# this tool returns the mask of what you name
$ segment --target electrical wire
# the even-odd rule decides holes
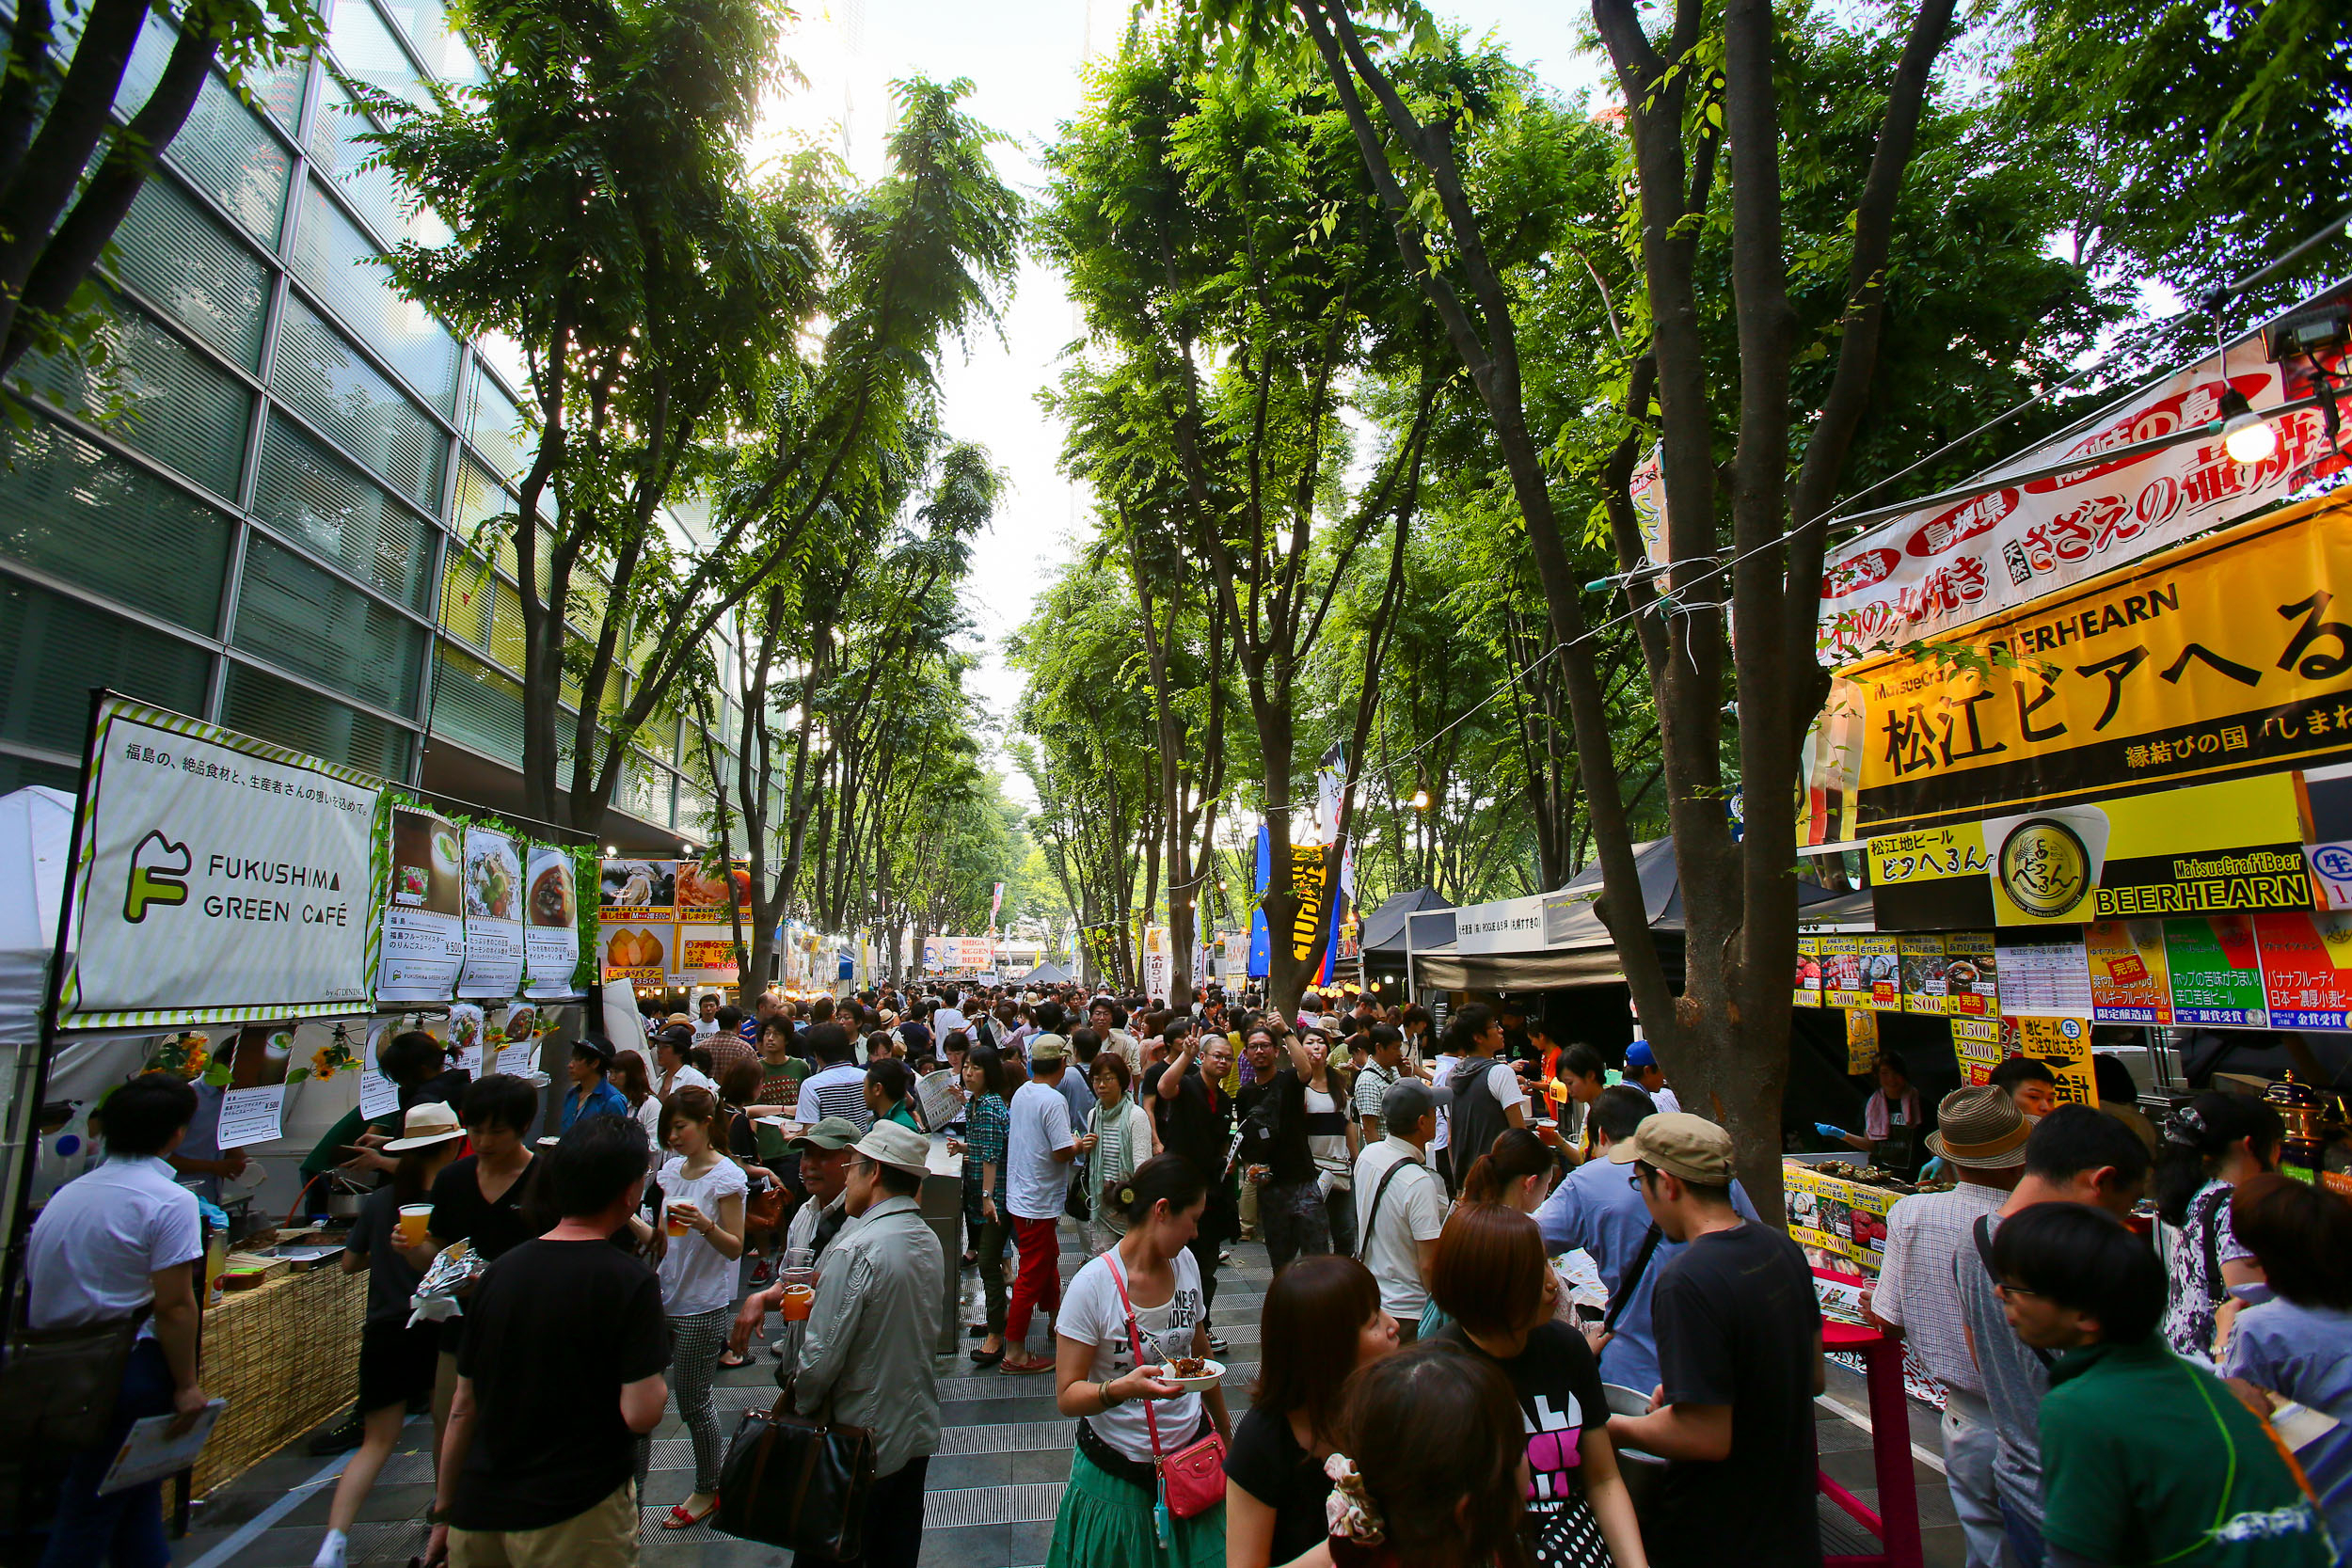
[[[1487,696],[1396,759],[1383,763],[1375,771],[1386,778],[1507,693],[1553,657],[1613,627],[1661,606],[1671,611],[1678,607],[1671,591],[1650,605],[1635,606],[1550,647],[1518,673],[1499,683]],[[2094,362],[2092,368],[2109,362],[2133,341],[2153,335],[2185,316],[2211,313],[2279,269],[2291,263],[2352,224],[2352,207],[2262,267],[2213,292],[2195,307],[2147,327]],[[1935,452],[1839,503],[1844,506],[1933,460],[2029,408],[2088,373],[2086,370],[2029,399]],[[1685,588],[1726,572],[1750,556],[1781,547],[1806,529],[1834,527],[1839,520],[1835,508],[1821,516],[1796,525],[1780,535],[1724,561],[1716,560],[1693,573]]]

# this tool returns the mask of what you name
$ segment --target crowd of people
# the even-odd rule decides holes
[[[1808,1259],[1737,1180],[1730,1134],[1681,1106],[1645,1043],[1613,1070],[1598,1051],[1476,1003],[1434,1024],[1422,1008],[1310,994],[1294,1013],[1215,992],[1179,1010],[1136,998],[944,987],[648,1014],[644,1038],[577,1040],[558,1107],[521,1078],[453,1074],[430,1034],[396,1035],[379,1056],[404,1103],[386,1125],[338,1127],[347,1164],[384,1174],[349,1233],[342,1267],[369,1275],[356,1437],[315,1562],[343,1568],[352,1525],[410,1412],[433,1413],[432,1564],[631,1564],[653,1432],[673,1397],[693,1453],[692,1490],[660,1522],[687,1529],[718,1509],[724,1438],[712,1393],[718,1369],[772,1354],[798,1411],[871,1433],[876,1460],[856,1562],[911,1568],[919,1558],[952,1274],[976,1270],[982,1307],[967,1353],[975,1372],[1044,1378],[1074,1437],[1048,1560],[1055,1566],[1479,1568],[1817,1563],[1815,1399],[1823,1390],[1823,1316]],[[2351,1204],[2276,1172],[2280,1123],[2259,1101],[2208,1092],[2154,1124],[2048,1099],[2046,1070],[1953,1092],[1929,1116],[1899,1063],[1886,1064],[1857,1147],[1915,1133],[1955,1183],[1896,1203],[1868,1321],[1912,1343],[1944,1392],[1944,1462],[1972,1564],[2342,1564],[2352,1530]],[[109,1159],[48,1203],[27,1252],[35,1331],[135,1318],[115,1420],[201,1411],[192,1329],[200,1247],[196,1201],[169,1164],[199,1107],[186,1083],[151,1073],[116,1089],[103,1109]],[[68,1474],[48,1564],[167,1562],[156,1489],[96,1493],[104,1455],[82,1454]],[[1254,1381],[1221,1380],[1217,1275],[1244,1238],[1271,1255]],[[446,1318],[414,1313],[419,1279],[458,1243],[488,1264]],[[923,1180],[961,1157],[961,1256],[919,1210]],[[1585,1254],[1601,1288],[1578,1299],[1555,1260]],[[1058,1254],[1072,1233],[1087,1257],[1065,1285]],[[2168,1244],[2134,1232],[2148,1198]]]

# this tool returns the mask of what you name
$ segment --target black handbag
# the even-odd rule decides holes
[[[876,1445],[870,1430],[805,1418],[793,1412],[793,1380],[787,1373],[776,1403],[771,1409],[745,1411],[723,1462],[714,1526],[729,1535],[795,1551],[803,1557],[832,1561],[860,1558],[867,1504],[876,1478]]]
[[[1075,1163],[1066,1188],[1064,1212],[1070,1218],[1083,1223],[1090,1220],[1091,1212],[1088,1171],[1091,1162],[1082,1155]],[[1094,1129],[1099,1118],[1098,1112],[1089,1115],[1087,1124],[1089,1130]]]

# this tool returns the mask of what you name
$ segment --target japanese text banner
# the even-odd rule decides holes
[[[1849,671],[1848,699],[1860,705],[1859,817],[1872,836],[1949,818],[2180,782],[2269,770],[2352,750],[2352,498],[2325,498],[2222,532],[1971,628],[1963,640],[1919,655],[1895,655]]]

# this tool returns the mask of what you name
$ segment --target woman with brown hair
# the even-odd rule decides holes
[[[1528,1478],[1526,1532],[1538,1560],[1549,1565],[1615,1564],[1615,1568],[1647,1568],[1638,1525],[1606,1428],[1609,1412],[1596,1357],[1581,1334],[1554,1317],[1559,1288],[1533,1217],[1499,1203],[1465,1204],[1449,1218],[1439,1238],[1430,1282],[1434,1299],[1454,1321],[1436,1337],[1493,1366],[1508,1379],[1523,1414]]]
[[[1349,1379],[1340,1426],[1345,1449],[1327,1461],[1336,1515],[1327,1541],[1297,1560],[1293,1568],[1533,1568],[1521,1528],[1524,1494],[1520,1414],[1508,1383],[1489,1363],[1438,1340],[1377,1360]]]
[[[1269,1286],[1262,1312],[1261,1373],[1252,1390],[1252,1405],[1236,1425],[1227,1463],[1226,1568],[1262,1568],[1290,1562],[1325,1539],[1327,1529],[1325,1504],[1331,1486],[1322,1465],[1337,1447],[1343,1386],[1353,1371],[1397,1351],[1398,1324],[1381,1307],[1377,1282],[1360,1261],[1335,1256],[1310,1256],[1292,1262]],[[1336,1330],[1350,1323],[1359,1325],[1352,1336]]]
[[[612,1080],[628,1101],[632,1113],[645,1129],[650,1149],[650,1170],[657,1170],[664,1158],[660,1131],[661,1101],[653,1092],[650,1071],[644,1055],[636,1050],[622,1050],[617,1053],[611,1073]]]
[[[1532,1215],[1548,1197],[1559,1170],[1558,1158],[1535,1132],[1523,1128],[1509,1128],[1498,1134],[1488,1151],[1475,1160],[1466,1175],[1459,1202],[1497,1204]],[[1417,1323],[1416,1339],[1429,1339],[1453,1321],[1432,1295]],[[1574,1323],[1573,1308],[1563,1299],[1557,1306],[1563,1322]]]

